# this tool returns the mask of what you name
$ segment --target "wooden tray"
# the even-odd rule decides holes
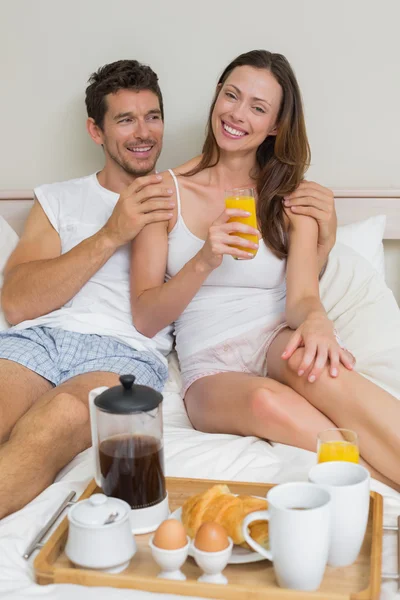
[[[241,600],[245,598],[254,600],[276,598],[284,600],[308,600],[312,598],[319,600],[374,600],[379,598],[381,578],[383,509],[382,496],[375,492],[371,492],[370,510],[367,531],[359,557],[353,565],[345,568],[335,568],[327,567],[320,589],[313,593],[290,590],[278,587],[275,578],[272,563],[266,560],[254,563],[228,565],[224,571],[229,583],[224,585],[201,583],[196,580],[203,573],[190,556],[181,569],[187,577],[187,581],[173,581],[156,578],[159,568],[152,558],[148,542],[150,534],[136,536],[138,550],[126,570],[117,574],[102,573],[94,570],[75,568],[64,553],[68,532],[68,522],[66,517],[41,550],[34,562],[36,581],[40,584],[68,583],[92,586],[107,586],[119,588],[129,588],[154,592],[205,597],[218,599]],[[269,484],[232,482],[218,482],[214,480],[167,478],[167,487],[169,494],[170,510],[174,511],[181,506],[187,497],[201,492],[217,483],[227,483],[232,493],[264,496],[273,485]],[[79,499],[83,499],[100,491],[93,480]]]

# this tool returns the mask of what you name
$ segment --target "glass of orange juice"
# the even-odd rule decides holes
[[[357,433],[348,429],[336,428],[332,428],[319,433],[317,437],[317,463],[332,461],[343,461],[359,463],[359,446]]]
[[[254,192],[253,188],[234,188],[229,190],[225,190],[225,202],[226,208],[237,209],[246,211],[250,213],[250,216],[246,217],[231,217],[228,222],[239,222],[257,229],[256,205]],[[257,235],[235,232],[233,235],[246,239],[251,242],[256,244],[260,243]],[[232,247],[252,253],[254,257],[257,253],[257,249],[233,245]],[[232,257],[238,260],[242,260],[237,257]]]

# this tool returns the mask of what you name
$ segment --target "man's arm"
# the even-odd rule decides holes
[[[17,247],[9,259],[5,269],[1,300],[6,319],[12,324],[16,324],[24,320],[36,318],[61,307],[73,297],[99,268],[105,263],[115,250],[115,246],[109,241],[102,231],[85,240],[70,251],[62,255],[60,237],[50,223],[38,201],[36,200],[27,221],[24,232]]]
[[[12,324],[41,316],[61,307],[80,291],[83,286],[105,263],[118,248],[132,240],[146,224],[168,220],[172,215],[170,205],[170,192],[159,185],[161,178],[155,174],[138,179],[122,193],[108,222],[94,235],[84,240],[65,254],[61,254],[61,245],[59,236],[50,223],[38,201],[35,202],[27,221],[24,232],[17,247],[10,257],[6,266],[1,301],[6,319]]]
[[[333,247],[336,241],[337,219],[333,192],[329,189],[322,186],[314,182],[303,181],[294,192],[285,197],[284,202],[285,207],[295,214],[313,217],[318,222],[318,265],[320,276],[321,277],[325,269],[329,254]]]

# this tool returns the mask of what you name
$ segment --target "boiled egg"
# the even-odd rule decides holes
[[[229,540],[225,528],[220,524],[212,522],[206,522],[201,525],[196,534],[194,544],[198,550],[209,552],[218,552],[223,550],[229,546]]]
[[[161,549],[168,550],[175,550],[186,546],[187,542],[186,532],[182,523],[175,519],[167,519],[160,524],[155,533],[153,539],[153,544]]]

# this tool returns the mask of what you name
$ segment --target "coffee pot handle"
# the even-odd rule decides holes
[[[94,463],[94,477],[97,485],[101,488],[101,476],[99,456],[98,429],[96,414],[97,409],[94,403],[96,397],[108,389],[108,387],[104,386],[93,389],[89,393],[89,406],[91,429],[92,447],[93,451]]]

